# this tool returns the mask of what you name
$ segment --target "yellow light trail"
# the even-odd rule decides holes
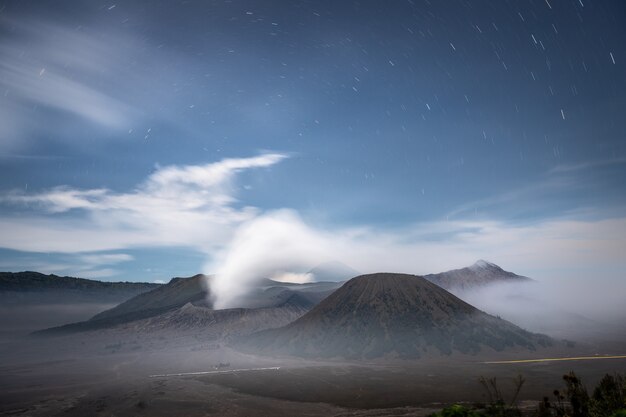
[[[574,361],[589,360],[612,359],[626,359],[626,355],[613,355],[609,356],[592,356],[574,357],[552,358],[532,359],[514,360],[492,361],[482,362],[485,364],[503,364],[526,363],[544,362],[563,361]]]

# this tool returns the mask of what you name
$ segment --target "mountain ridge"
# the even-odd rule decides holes
[[[85,321],[67,324],[35,332],[39,335],[51,335],[86,331],[113,327],[137,321],[145,320],[161,316],[168,317],[186,305],[192,305],[208,311],[214,311],[211,301],[210,282],[211,276],[199,274],[192,277],[179,277],[173,278],[166,284],[147,292],[138,295],[114,307],[99,313]],[[281,283],[267,279],[260,282],[260,286],[256,288],[239,308],[248,311],[265,309],[269,318],[280,317],[279,325],[287,324],[283,319],[288,315],[269,313],[270,309],[290,307],[289,317],[295,319],[299,317],[332,292],[340,284],[328,282],[301,284]],[[232,317],[220,315],[216,313],[216,317]],[[166,322],[162,321],[160,326],[166,326]],[[253,313],[245,313],[246,317]]]
[[[34,271],[24,271],[20,272],[0,272],[0,291],[38,291],[60,289],[84,290],[95,289],[138,288],[155,288],[162,284],[142,282],[132,282],[126,281],[110,282],[76,277],[64,276],[60,276],[53,274],[45,274]]]

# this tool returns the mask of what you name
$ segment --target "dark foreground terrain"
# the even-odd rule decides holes
[[[218,340],[190,335],[159,333],[146,334],[109,330],[49,338],[29,338],[5,343],[0,354],[0,415],[25,416],[208,416],[294,416],[391,416],[426,415],[451,403],[485,401],[485,393],[478,382],[480,376],[497,377],[505,397],[513,390],[513,377],[521,373],[527,380],[520,396],[523,405],[531,408],[544,396],[561,387],[563,374],[573,370],[591,387],[606,373],[626,372],[626,359],[616,359],[510,364],[485,364],[486,360],[504,357],[443,356],[439,358],[405,361],[310,361],[298,359],[263,357],[239,353]],[[588,355],[619,352],[594,352],[597,348],[579,346],[558,351],[542,352],[549,357]],[[525,359],[534,355],[509,353],[505,359]],[[166,375],[200,371],[212,372],[198,375]]]

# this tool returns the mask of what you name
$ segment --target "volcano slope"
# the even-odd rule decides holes
[[[298,318],[342,284],[334,282],[319,282],[304,284],[283,283],[267,280],[260,282],[241,303],[241,307],[224,310],[213,310],[210,298],[210,281],[212,277],[199,274],[188,278],[173,278],[168,284],[160,285],[155,289],[132,298],[111,309],[101,312],[89,320],[36,331],[32,334],[39,336],[53,336],[118,327],[147,331],[188,331],[194,328],[199,332],[214,334],[218,329],[220,334],[228,338],[264,329],[282,326]],[[233,326],[229,332],[230,322]]]
[[[244,351],[272,355],[286,355],[310,358],[335,358],[356,359],[391,358],[410,359],[424,356],[460,354],[474,355],[486,350],[490,352],[510,349],[530,351],[553,344],[547,336],[530,333],[506,321],[484,313],[422,277],[403,274],[377,273],[353,278],[302,317],[286,326],[256,333],[236,341],[235,347]]]

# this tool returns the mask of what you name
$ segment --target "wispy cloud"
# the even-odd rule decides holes
[[[583,212],[589,213],[593,212],[600,213],[598,209],[588,207],[589,202],[584,198],[607,186],[613,179],[606,168],[626,164],[626,158],[610,158],[612,159],[593,160],[575,164],[568,164],[558,165],[547,171],[539,174],[537,179],[533,182],[485,197],[461,204],[446,214],[446,218],[450,219],[475,218],[518,218],[522,219],[535,218],[544,218],[549,214],[561,218],[568,216],[579,216]],[[609,212],[608,197],[602,211]]]
[[[80,256],[80,260],[88,264],[93,265],[99,265],[106,264],[104,265],[114,264],[131,261],[134,259],[132,255],[121,253],[115,253],[113,254],[96,254],[84,255]]]
[[[216,163],[193,166],[170,166],[159,168],[131,193],[114,193],[106,189],[97,189],[79,190],[65,186],[52,189],[42,193],[30,194],[19,191],[4,196],[2,200],[9,202],[27,204],[35,204],[52,213],[60,213],[76,209],[80,209],[92,212],[105,212],[124,210],[126,215],[138,215],[131,220],[137,221],[151,217],[161,209],[172,213],[187,211],[210,211],[214,214],[229,212],[235,214],[227,207],[234,201],[231,192],[227,188],[235,174],[246,169],[270,166],[287,157],[282,154],[264,154],[256,157],[233,159],[225,159]]]
[[[176,246],[197,248],[208,253],[217,245],[229,238],[235,226],[253,217],[257,211],[254,207],[233,208],[232,204],[236,201],[231,185],[232,178],[242,170],[272,166],[283,159],[285,155],[273,153],[249,158],[227,159],[213,163],[195,166],[169,166],[158,169],[132,191],[127,193],[117,193],[107,189],[78,190],[65,186],[38,193],[15,191],[0,197],[0,201],[6,204],[27,205],[38,213],[17,218],[6,216],[0,218],[0,227],[5,232],[0,238],[0,247],[23,251],[44,252],[48,251],[69,253],[110,250],[133,247]],[[73,211],[72,217],[61,215]]]
[[[10,258],[4,261],[0,262],[0,268],[3,270],[19,272],[26,269],[48,274],[64,275],[75,276],[85,278],[103,278],[118,275],[120,271],[111,267],[120,263],[132,261],[134,257],[128,254],[122,253],[103,253],[81,254],[77,255],[71,254],[64,254],[55,257],[55,261],[48,261],[47,257],[43,258],[30,254],[20,254],[20,256]]]
[[[133,117],[139,114],[138,110],[124,100],[111,94],[117,85],[110,83],[116,78],[107,76],[113,74],[123,75],[128,61],[126,53],[134,42],[124,36],[108,32],[93,33],[84,27],[68,27],[58,24],[36,20],[12,19],[3,17],[0,21],[3,31],[3,40],[0,46],[0,150],[13,151],[20,148],[34,135],[40,133],[49,133],[53,126],[60,128],[65,124],[55,121],[60,118],[73,117],[72,122],[81,121],[94,124],[101,128],[118,130],[127,128]],[[53,113],[54,117],[46,117],[44,123],[40,124],[34,121],[41,119],[35,116],[37,108],[43,108]],[[101,82],[106,77],[107,82]]]
[[[509,218],[518,213],[524,213],[530,211],[536,211],[537,207],[537,201],[542,201],[545,203],[553,196],[571,188],[577,184],[575,179],[567,177],[546,177],[538,182],[509,190],[495,195],[465,203],[457,207],[446,215],[450,219],[462,218],[472,214],[489,212],[493,217],[495,211],[505,210]]]
[[[182,48],[171,48],[161,43],[152,44],[153,38],[132,30],[135,26],[97,19],[83,26],[57,16],[43,16],[35,12],[29,15],[25,10],[19,16],[6,11],[0,15],[0,30],[2,37],[0,44],[0,154],[4,159],[14,155],[28,155],[41,142],[70,144],[77,147],[84,142],[86,132],[92,140],[146,139],[158,136],[166,129],[193,139],[205,135],[218,117],[225,124],[236,124],[274,130],[279,126],[283,129],[290,123],[295,129],[294,121],[267,104],[267,89],[247,92],[245,103],[240,106],[224,106],[224,101],[232,99],[233,72],[230,64],[216,60],[209,65],[210,77],[204,60]],[[202,71],[208,79],[199,84],[210,83],[210,94],[204,94],[199,90],[191,93],[181,79],[193,79],[197,71]],[[294,104],[285,107],[290,113],[300,108]],[[281,96],[281,104],[289,99]],[[251,78],[250,84],[258,87]],[[138,19],[145,17],[141,11]]]
[[[583,162],[576,164],[566,164],[558,165],[551,169],[550,173],[569,173],[591,169],[601,167],[626,164],[626,156],[621,158],[613,158],[609,159],[595,160]]]

